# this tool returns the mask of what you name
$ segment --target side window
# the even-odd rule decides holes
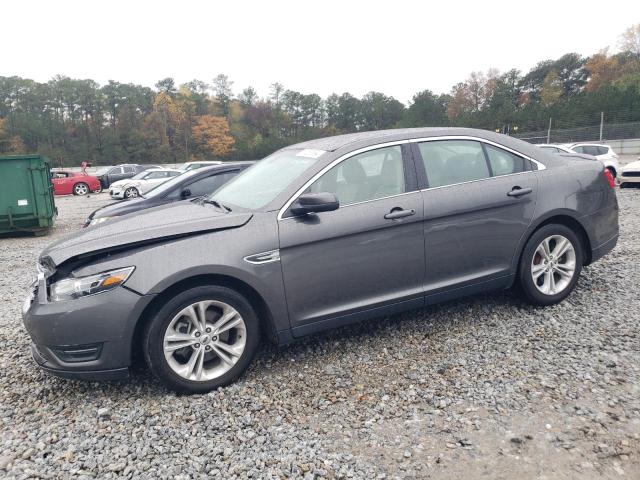
[[[155,179],[166,178],[165,172],[150,172],[145,178],[145,179],[150,180]]]
[[[598,152],[598,155],[605,155],[609,153],[609,147],[605,147],[604,146],[600,147],[596,147]]]
[[[107,173],[110,174],[119,174],[123,172],[122,167],[114,167]]]
[[[125,173],[135,173],[136,171],[134,167],[126,166],[124,168],[123,166],[124,172]]]
[[[214,175],[197,180],[186,187],[191,191],[191,197],[194,197],[211,194],[212,193],[237,174],[237,172],[225,172],[225,173]]]
[[[579,146],[575,147],[574,147],[571,149],[577,153],[585,153],[584,148],[585,147]]]
[[[400,146],[391,146],[365,152],[351,157],[343,161],[324,174],[307,189],[304,193],[314,193],[327,192],[335,194],[341,206],[373,200],[404,193],[406,189],[403,158]]]
[[[495,147],[491,145],[485,144],[486,151],[493,176],[505,175],[515,173],[519,173],[529,169],[528,164],[525,159],[519,156],[502,149]]]
[[[170,177],[174,177],[179,175],[180,173],[181,172],[170,171],[172,172],[167,172],[167,176]]]
[[[429,187],[436,187],[483,179],[491,176],[488,167],[482,147],[479,142],[470,140],[437,140],[418,144],[426,172]]]

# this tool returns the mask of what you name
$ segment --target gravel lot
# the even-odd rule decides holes
[[[249,372],[237,384],[210,394],[187,397],[168,392],[141,370],[128,381],[103,384],[58,380],[39,371],[29,356],[27,335],[20,320],[21,303],[41,247],[62,234],[76,229],[91,210],[109,201],[106,194],[56,199],[60,214],[55,230],[48,237],[0,239],[0,477],[11,478],[367,478],[574,478],[640,478],[640,268],[640,188],[618,190],[621,207],[621,240],[612,254],[584,270],[576,291],[563,304],[547,309],[529,307],[508,291],[479,296],[321,334],[284,348],[263,346]]]

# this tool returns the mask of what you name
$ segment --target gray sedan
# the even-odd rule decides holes
[[[283,344],[318,331],[484,291],[517,287],[528,302],[547,306],[563,300],[575,286],[583,266],[595,261],[614,248],[618,237],[618,209],[612,176],[599,162],[553,155],[516,139],[486,131],[453,128],[395,130],[360,133],[320,139],[284,148],[244,171],[208,197],[155,208],[88,228],[50,245],[40,254],[38,278],[23,306],[24,323],[33,340],[32,353],[38,365],[52,373],[71,378],[108,379],[127,377],[134,355],[141,351],[151,371],[171,389],[200,393],[232,382],[248,367],[262,338]]]

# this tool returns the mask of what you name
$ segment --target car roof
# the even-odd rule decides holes
[[[590,146],[605,147],[610,148],[610,146],[605,144],[596,143],[582,142],[577,142],[579,143],[568,144],[572,147],[579,146]]]
[[[173,168],[153,167],[143,171],[146,173],[148,172],[161,171],[167,171],[178,172],[182,172],[182,170],[180,170]]]
[[[557,158],[549,157],[553,155],[543,151],[532,144],[519,139],[492,131],[479,129],[455,127],[427,127],[423,128],[411,128],[361,132],[321,138],[300,143],[285,147],[282,151],[293,149],[316,149],[341,154],[361,148],[391,142],[421,138],[437,137],[466,136],[479,138],[492,141],[498,144],[534,158],[547,153],[543,163],[548,164],[561,162]]]

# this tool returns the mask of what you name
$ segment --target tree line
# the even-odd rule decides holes
[[[268,95],[260,97],[254,88],[248,87],[236,94],[231,80],[221,73],[209,83],[197,79],[178,86],[172,78],[161,79],[154,88],[112,81],[102,86],[94,81],[57,76],[45,83],[13,76],[0,78],[0,154],[34,152],[46,155],[59,165],[76,165],[85,160],[97,165],[121,163],[174,163],[195,159],[259,159],[286,145],[318,137],[352,132],[400,127],[461,126],[498,130],[507,133],[544,130],[552,116],[556,127],[574,126],[579,119],[591,119],[594,124],[604,110],[608,121],[640,121],[640,23],[623,32],[619,52],[610,54],[607,49],[586,58],[572,52],[554,60],[541,61],[525,74],[515,69],[502,73],[490,68],[487,72],[472,72],[466,80],[457,84],[446,94],[436,94],[429,90],[417,92],[407,106],[382,92],[370,92],[360,98],[349,93],[333,94],[325,98],[313,93],[307,94],[287,89],[280,83],[272,84]]]

